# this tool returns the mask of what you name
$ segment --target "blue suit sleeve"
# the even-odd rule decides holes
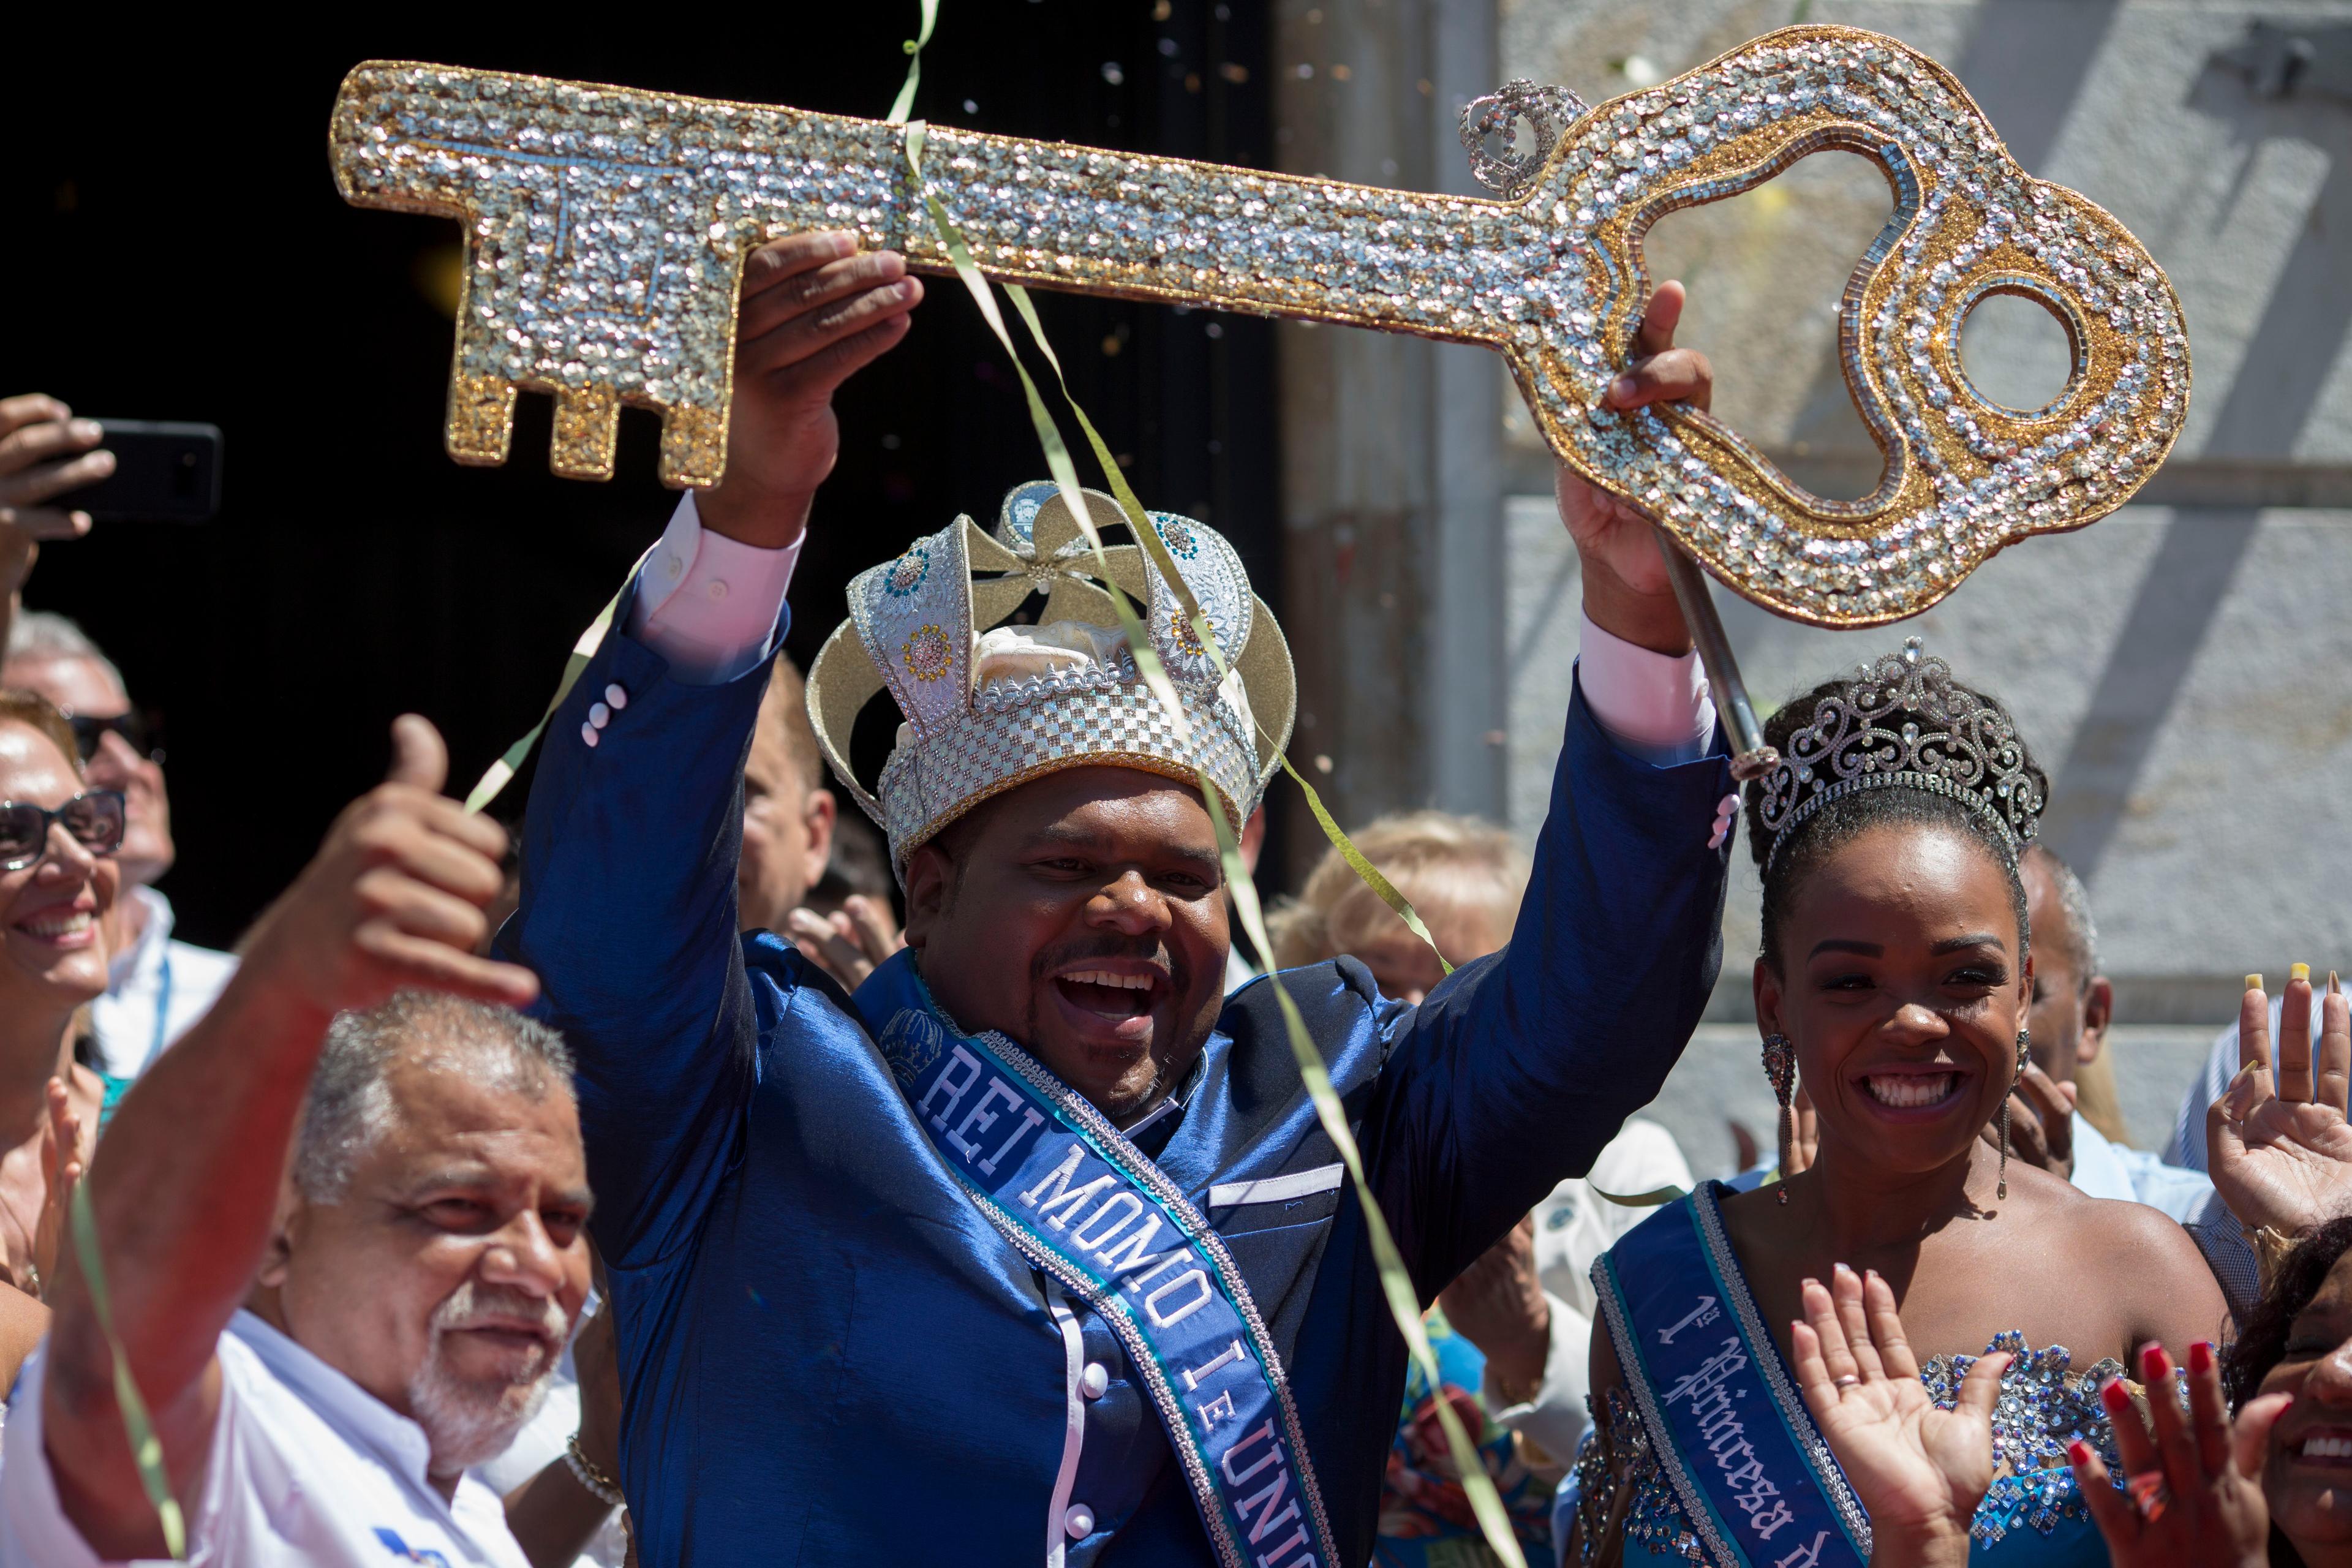
[[[499,937],[499,954],[531,967],[543,983],[538,1013],[563,1035],[577,1062],[581,1116],[597,1208],[593,1228],[608,1262],[635,1268],[660,1260],[692,1236],[738,1149],[756,1065],[757,1023],[737,927],[737,873],[741,840],[740,773],[768,678],[769,660],[725,685],[691,685],[672,679],[664,659],[625,634],[635,585],[616,607],[613,629],[549,724],[525,817],[520,906]],[[581,733],[589,709],[611,685],[625,695],[592,748]]]
[[[1563,1177],[1584,1174],[1628,1115],[1654,1099],[1696,1026],[1721,964],[1720,926],[1730,846],[1706,847],[1716,805],[1732,788],[1720,731],[1707,758],[1659,767],[1620,750],[1594,721],[1580,689],[1573,699],[1549,806],[1518,921],[1505,950],[1457,970],[1417,1008],[1381,1003],[1389,1053],[1363,1127],[1374,1186],[1425,1301],[1496,1241]]]

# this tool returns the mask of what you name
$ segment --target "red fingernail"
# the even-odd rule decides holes
[[[2151,1343],[2143,1349],[2141,1362],[2144,1383],[2154,1383],[2168,1377],[2172,1368],[2168,1355],[2159,1344]]]
[[[2091,1456],[2091,1451],[2086,1442],[2080,1439],[2076,1439],[2070,1442],[2067,1447],[2067,1453],[2070,1463],[2078,1468],[2086,1465]]]
[[[2214,1366],[2214,1347],[2210,1342],[2201,1340],[2193,1342],[2189,1348],[2189,1362],[2191,1371],[2200,1375],[2210,1373]]]
[[[2119,1412],[2129,1407],[2129,1396],[2123,1385],[2123,1379],[2112,1378],[2101,1386],[2100,1394],[2103,1403],[2113,1412]]]

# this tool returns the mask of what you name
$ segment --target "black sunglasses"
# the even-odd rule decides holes
[[[0,868],[14,873],[36,863],[45,852],[50,823],[61,823],[77,842],[94,855],[111,856],[123,841],[126,825],[125,796],[118,790],[99,790],[79,794],[54,811],[24,802],[0,802]]]
[[[67,719],[75,737],[77,751],[85,764],[94,758],[106,732],[118,733],[137,755],[161,763],[160,724],[152,723],[143,712],[135,709],[109,718],[69,714]]]

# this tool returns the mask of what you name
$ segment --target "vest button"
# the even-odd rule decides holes
[[[1109,1379],[1107,1368],[1101,1363],[1089,1363],[1085,1366],[1078,1382],[1078,1388],[1083,1396],[1089,1400],[1100,1399],[1107,1390]]]
[[[1066,1510],[1063,1521],[1065,1531],[1073,1540],[1082,1539],[1092,1533],[1095,1528],[1095,1519],[1090,1510],[1082,1504],[1075,1504]]]

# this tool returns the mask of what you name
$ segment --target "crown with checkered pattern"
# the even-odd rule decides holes
[[[1269,609],[1253,595],[1238,555],[1223,537],[1197,521],[1166,513],[1149,514],[1210,626],[1230,671],[1222,678],[1171,589],[1139,544],[1111,544],[1105,550],[1109,579],[1139,608],[1184,713],[1184,734],[1137,671],[1095,553],[1052,481],[1031,481],[1007,494],[992,533],[964,517],[851,582],[849,619],[830,637],[807,677],[809,711],[820,745],[839,781],[888,835],[893,867],[981,801],[1055,770],[1083,765],[1130,766],[1195,784],[1199,770],[1208,773],[1236,831],[1254,809],[1288,740],[1296,710],[1296,679],[1286,644]],[[896,745],[871,792],[856,779],[848,744],[861,710],[886,689],[903,716]],[[982,639],[1037,592],[1047,596],[1034,633],[995,634],[1015,658],[999,658]],[[1128,524],[1115,500],[1093,490],[1082,491],[1097,534]],[[1021,673],[991,675],[988,666],[1009,663]]]

